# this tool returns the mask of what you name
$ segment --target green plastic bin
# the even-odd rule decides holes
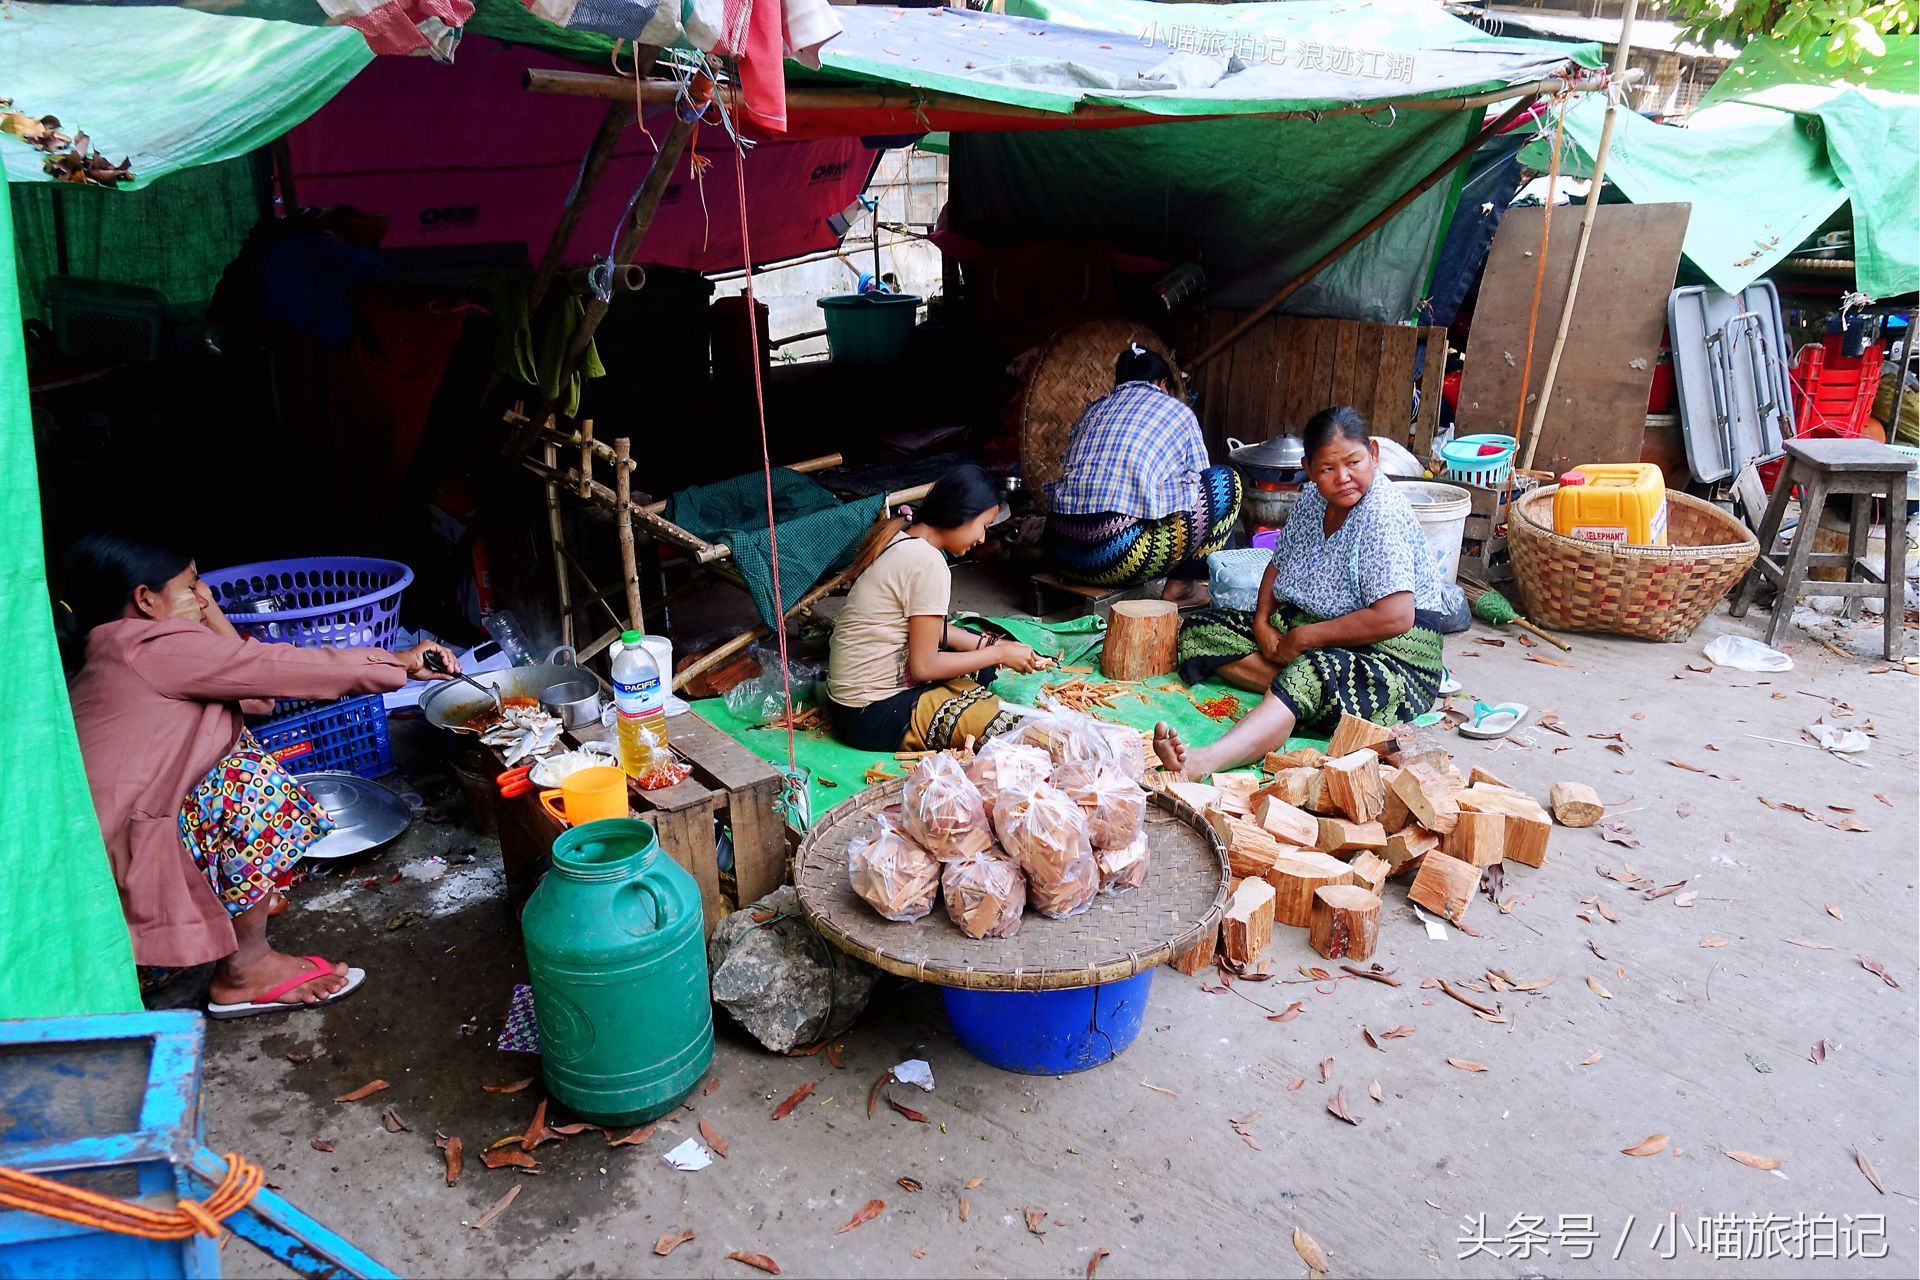
[[[833,363],[866,366],[894,365],[905,358],[921,299],[918,295],[871,293],[832,295],[817,300],[824,314],[830,357]]]

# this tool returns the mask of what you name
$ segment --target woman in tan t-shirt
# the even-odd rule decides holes
[[[964,465],[941,477],[909,522],[892,520],[867,542],[866,560],[834,625],[828,672],[828,709],[836,738],[862,750],[939,750],[1003,733],[1015,722],[988,688],[1001,665],[1022,674],[1046,665],[1027,645],[985,637],[947,623],[952,583],[946,558],[963,556],[982,542],[1000,507],[998,493],[983,469]]]

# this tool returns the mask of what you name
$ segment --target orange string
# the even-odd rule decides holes
[[[179,1200],[172,1209],[156,1209],[0,1166],[0,1207],[29,1211],[74,1224],[119,1234],[164,1241],[183,1240],[199,1234],[218,1239],[222,1231],[221,1222],[250,1203],[266,1181],[263,1168],[228,1152],[226,1174],[205,1200]]]
[[[1519,394],[1519,405],[1515,421],[1516,440],[1523,436],[1537,321],[1543,290],[1552,215],[1559,173],[1566,102],[1564,95],[1560,100],[1554,136],[1543,215],[1543,225],[1528,323]],[[1597,193],[1589,192],[1589,198],[1597,198]]]

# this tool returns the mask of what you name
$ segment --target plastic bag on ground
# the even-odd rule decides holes
[[[1098,852],[1096,858],[1100,879],[1101,891],[1109,895],[1116,895],[1137,887],[1144,882],[1148,870],[1149,852],[1146,828],[1142,826],[1131,842],[1121,849]]]
[[[1047,780],[1052,770],[1052,760],[1044,750],[1018,742],[1009,736],[990,738],[980,749],[965,773],[979,787],[985,807],[990,813],[1003,788],[1024,788]]]
[[[1126,726],[1109,724],[1087,715],[1057,706],[1046,706],[1044,713],[1028,719],[1019,732],[1021,742],[1046,750],[1056,765],[1072,760],[1088,760],[1109,763],[1124,775],[1138,780],[1145,766],[1138,731]]]
[[[952,754],[942,753],[923,758],[909,776],[903,791],[903,829],[940,861],[948,861],[986,851],[993,841],[981,792]]]
[[[1008,938],[1019,932],[1027,897],[1026,876],[1012,859],[989,852],[945,863],[940,877],[946,912],[954,925],[971,938]]]
[[[898,922],[915,922],[930,913],[940,886],[940,865],[933,856],[899,829],[895,812],[890,810],[877,814],[869,834],[851,840],[848,849],[848,872],[852,889],[884,918]]]
[[[1723,635],[1707,643],[1703,648],[1705,655],[1716,665],[1730,666],[1739,670],[1754,672],[1780,672],[1791,670],[1794,664],[1790,656],[1749,637],[1733,635]]]
[[[1028,877],[1028,904],[1049,917],[1062,918],[1083,912],[1100,886],[1098,868],[1094,861],[1083,810],[1062,791],[1043,783],[1022,791],[1004,790],[995,809],[995,825],[1006,849]]]
[[[1148,801],[1143,786],[1119,774],[1110,763],[1076,760],[1056,766],[1051,783],[1067,794],[1084,812],[1091,844],[1096,851],[1122,849],[1132,842],[1142,829]]]

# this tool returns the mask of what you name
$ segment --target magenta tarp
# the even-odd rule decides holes
[[[528,93],[521,84],[527,66],[575,69],[579,66],[536,51],[469,36],[452,67],[420,59],[379,59],[367,67],[326,106],[287,136],[298,198],[305,205],[348,204],[392,218],[385,248],[522,243],[534,261],[542,254],[605,107],[597,100]],[[767,263],[834,246],[839,242],[825,220],[853,202],[870,177],[878,155],[854,137],[761,143],[748,152],[746,167],[750,236],[756,261]],[[742,267],[732,142],[719,127],[702,126],[692,151],[713,162],[697,185],[684,157],[638,256],[640,261],[714,272]],[[623,136],[568,250],[567,264],[583,265],[608,248],[628,200],[647,172],[653,146],[637,128]],[[671,115],[664,107],[646,119],[649,132],[660,137]]]

